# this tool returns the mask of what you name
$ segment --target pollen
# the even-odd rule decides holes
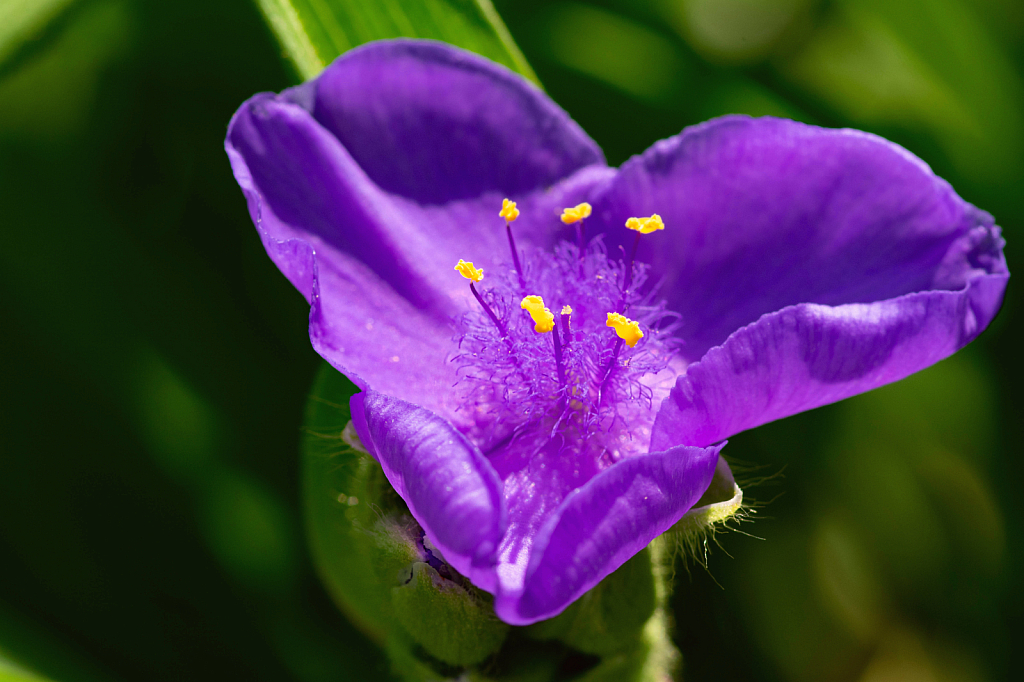
[[[654,214],[649,217],[631,217],[625,222],[625,227],[641,234],[649,234],[655,231],[664,230],[665,226],[660,215]]]
[[[549,309],[545,307],[542,297],[537,295],[528,295],[522,299],[520,307],[528,311],[535,324],[535,331],[541,333],[546,333],[551,332],[554,327],[554,315]]]
[[[580,221],[590,216],[592,211],[592,206],[588,203],[583,202],[574,207],[564,209],[561,215],[561,221],[565,224],[572,224]]]
[[[608,312],[606,326],[614,328],[617,335],[631,348],[644,336],[643,332],[640,330],[638,322],[630,319],[618,313]]]
[[[467,262],[461,259],[460,258],[454,269],[460,273],[465,278],[473,282],[479,282],[483,279],[484,273],[482,268],[476,268],[472,262]]]
[[[571,315],[573,311],[572,307],[569,305],[564,305],[561,310],[560,313],[562,315]]]
[[[501,211],[499,212],[499,216],[505,219],[508,223],[515,221],[521,213],[516,207],[516,202],[511,201],[507,198],[503,199]]]

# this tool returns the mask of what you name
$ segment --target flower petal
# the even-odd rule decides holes
[[[505,531],[505,509],[501,494],[501,483],[492,467],[480,451],[448,422],[427,410],[370,389],[355,395],[350,402],[353,424],[363,444],[381,465],[388,480],[403,499],[433,545],[438,548],[447,562],[481,588],[494,591],[494,572],[498,544]]]
[[[990,216],[963,201],[919,159],[895,144],[861,131],[823,129],[791,121],[733,116],[713,120],[658,143],[626,164],[595,205],[594,229],[604,229],[610,244],[632,242],[633,234],[622,227],[628,217],[660,213],[667,229],[642,237],[638,259],[654,264],[654,280],[663,277],[668,306],[682,315],[683,354],[692,362],[761,315],[803,302],[836,305],[886,300],[923,290],[961,290],[974,276],[1006,272],[1001,240]]]
[[[605,163],[601,150],[566,113],[529,81],[503,67],[472,53],[436,41],[394,40],[372,43],[346,53],[314,81],[297,89],[291,97],[306,106],[318,122],[339,141],[374,183],[386,191],[423,204],[441,204],[496,192],[519,196],[549,186],[585,166]]]
[[[652,434],[652,449],[680,443],[703,446],[764,423],[845,398],[908,376],[952,354],[975,337],[998,311],[1008,274],[977,276],[964,290],[922,292],[875,303],[835,306],[801,304],[767,315],[733,334],[722,346],[713,348],[698,362],[689,366],[662,405]]]
[[[722,444],[711,448],[677,447],[661,452],[625,459],[604,470],[568,496],[546,521],[533,539],[530,561],[522,587],[508,592],[501,583],[495,602],[496,613],[505,621],[515,625],[523,625],[554,616],[680,519],[701,496],[712,479]]]
[[[561,205],[609,177],[598,148],[566,114],[523,78],[483,59],[437,42],[393,41],[352,50],[328,67],[318,79],[276,96],[265,93],[252,98],[232,117],[225,145],[236,177],[246,196],[251,214],[270,257],[313,305],[309,332],[319,353],[363,387],[371,386],[451,416],[455,413],[437,398],[453,380],[446,357],[450,347],[450,317],[476,303],[452,267],[461,256],[488,268],[508,258],[502,220],[496,215],[503,194],[519,199],[525,215],[516,222],[517,235],[549,240]]]

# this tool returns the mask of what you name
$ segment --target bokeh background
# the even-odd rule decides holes
[[[262,253],[221,146],[228,118],[245,97],[289,86],[296,77],[251,0],[1,0],[0,5],[0,679],[16,664],[57,680],[387,680],[387,661],[332,605],[315,576],[304,543],[299,491],[299,429],[304,401],[319,362],[306,337],[306,305]],[[680,569],[673,603],[686,680],[983,682],[1010,679],[1022,619],[1024,427],[1021,298],[1013,281],[1001,315],[980,339],[950,360],[896,385],[740,435],[727,448],[758,503],[754,522],[718,536],[706,564]],[[1011,272],[1024,234],[1024,4],[1017,0],[496,0],[496,7],[547,91],[601,144],[613,165],[693,123],[724,113],[768,114],[877,132],[909,148],[1003,226]],[[39,29],[14,38],[12,16],[34,1],[41,6]]]

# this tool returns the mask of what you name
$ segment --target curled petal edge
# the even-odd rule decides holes
[[[982,332],[999,310],[1009,275],[1005,272],[978,276],[960,291],[931,291],[915,293],[879,302],[836,306],[802,303],[767,315],[733,333],[722,345],[710,349],[699,361],[689,366],[661,406],[652,435],[652,449],[679,442],[702,447],[756,426],[849,397],[907,377],[953,354]]]
[[[496,472],[481,452],[446,420],[426,409],[372,390],[367,390],[353,396],[350,401],[352,423],[363,445],[380,464],[389,482],[407,504],[412,515],[423,529],[428,539],[443,555],[444,560],[482,589],[493,592],[495,588],[495,569],[498,545],[507,525],[505,505],[501,495],[502,484]]]
[[[569,495],[543,526],[535,538],[523,589],[515,592],[502,591],[499,583],[494,608],[501,619],[513,625],[526,625],[555,616],[672,526],[699,500],[712,480],[724,442],[708,448],[682,446],[623,460],[606,469]]]

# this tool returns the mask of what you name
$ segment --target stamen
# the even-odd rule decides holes
[[[592,211],[592,206],[588,203],[584,202],[574,207],[562,209],[561,221],[565,224],[576,224],[577,243],[579,254],[578,275],[582,280],[583,276],[583,263],[585,250],[584,219],[590,216]]]
[[[589,203],[584,202],[574,207],[562,209],[561,220],[564,224],[572,224],[583,220],[591,215],[592,207]]]
[[[622,269],[629,250],[612,260],[599,237],[581,245],[571,236],[548,252],[524,245],[523,254],[509,241],[522,264],[531,263],[529,289],[523,289],[524,271],[520,280],[509,272],[495,279],[492,264],[488,268],[488,288],[477,287],[485,273],[462,260],[456,270],[470,281],[472,293],[480,305],[456,321],[461,328],[452,360],[458,365],[464,409],[504,415],[496,427],[480,426],[502,447],[523,436],[550,438],[552,449],[593,460],[598,467],[643,449],[652,418],[652,393],[644,377],[658,374],[675,358],[677,344],[671,334],[678,317],[651,293],[641,293],[649,269],[638,261],[638,247],[630,258],[631,276],[627,281]],[[593,210],[583,205],[566,210],[564,225],[579,227]],[[633,220],[638,235],[656,231],[660,217]],[[512,201],[502,205],[502,216],[510,224],[517,213]],[[545,301],[572,303],[547,308]],[[512,267],[512,258],[500,267]],[[505,432],[505,425],[510,426],[514,435]],[[513,313],[518,301],[522,312]]]
[[[460,258],[454,269],[460,273],[463,277],[472,281],[473,282],[478,282],[482,281],[484,272],[482,268],[476,268],[472,262],[467,262],[461,259]]]
[[[516,203],[506,198],[503,201],[501,210],[498,215],[506,219],[506,231],[514,266],[518,277],[519,284],[521,289],[525,289],[525,283],[523,272],[518,253],[511,231],[511,223],[515,221],[519,216],[520,212],[516,207]]]
[[[637,232],[631,251],[630,255],[626,263],[623,286],[622,290],[624,299],[625,295],[632,283],[633,275],[633,266],[641,235],[664,229],[664,224],[661,217],[657,213],[645,218],[632,217],[627,220],[625,224],[626,228]],[[624,305],[624,300],[619,306],[621,309]]]
[[[520,214],[516,202],[511,201],[507,198],[504,198],[502,204],[502,208],[499,214],[499,216],[506,219],[506,221],[510,223],[515,221]]]
[[[570,346],[572,338],[570,325],[572,310],[571,306],[565,304],[560,312],[560,316],[565,338],[565,347],[567,348]]]
[[[535,331],[539,333],[547,333],[552,331],[554,327],[554,316],[549,309],[545,307],[541,296],[537,295],[528,295],[521,300],[521,308],[527,310],[535,323]]]
[[[564,389],[566,386],[566,376],[563,361],[563,350],[559,333],[557,327],[552,326],[553,333],[552,337],[553,341],[556,366],[560,384]]]
[[[643,335],[638,323],[620,314],[610,311],[607,315],[606,326],[614,328],[618,337],[613,348],[612,354],[603,372],[598,389],[598,408],[602,404],[605,386],[609,379],[615,367],[624,341],[629,347],[633,348]]]
[[[521,300],[521,308],[527,310],[535,323],[535,331],[539,333],[553,332],[552,339],[557,370],[560,383],[564,388],[566,381],[561,342],[558,331],[554,323],[554,315],[544,304],[541,296],[535,295],[528,295]]]
[[[460,259],[454,269],[459,272],[462,276],[470,281],[470,288],[473,295],[495,325],[504,338],[508,338],[508,333],[506,328],[491,308],[485,301],[475,287],[475,283],[482,281],[483,277],[483,269],[475,267],[473,263]]]
[[[614,328],[618,337],[622,340],[630,347],[634,347],[637,343],[644,335],[637,322],[615,312],[608,312],[607,317],[606,326]]]
[[[665,226],[659,214],[654,214],[646,218],[633,217],[628,219],[625,225],[628,229],[636,231],[641,234],[649,234],[655,231],[663,230]]]

